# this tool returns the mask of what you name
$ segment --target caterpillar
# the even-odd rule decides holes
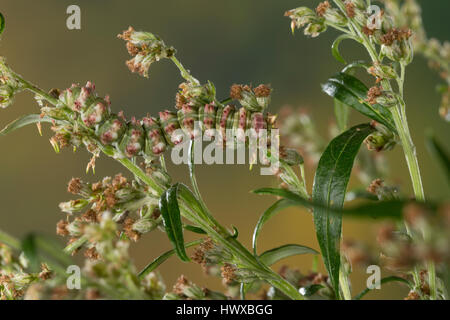
[[[263,129],[269,131],[274,128],[276,117],[264,111],[269,102],[271,90],[267,85],[261,85],[253,90],[250,86],[233,85],[230,94],[231,98],[239,101],[243,107],[237,108],[232,105],[223,105],[215,100],[215,90],[211,82],[204,86],[194,85],[190,83],[184,83],[180,85],[181,91],[177,94],[176,103],[177,111],[171,111],[167,110],[160,112],[158,118],[148,115],[140,120],[133,118],[127,121],[122,111],[117,114],[111,112],[109,97],[101,98],[95,93],[95,85],[89,81],[85,86],[75,84],[60,93],[58,99],[61,104],[71,109],[84,126],[94,131],[97,138],[105,145],[112,145],[124,155],[129,158],[141,156],[148,160],[153,160],[169,149],[181,142],[180,135],[175,133],[180,129],[192,139],[198,135],[195,123],[199,123],[202,134],[209,129],[215,129],[225,137],[225,130],[229,129],[246,131],[253,128],[257,133]]]

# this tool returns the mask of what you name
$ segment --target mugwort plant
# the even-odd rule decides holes
[[[234,84],[226,95],[219,98],[213,82],[200,83],[178,60],[175,49],[150,32],[135,31],[132,26],[117,37],[124,40],[131,59],[125,63],[131,71],[148,78],[150,65],[164,59],[171,60],[179,70],[183,79],[175,98],[175,108],[137,119],[114,109],[109,97],[98,94],[94,83],[74,84],[65,90],[53,89],[47,92],[18,74],[0,56],[0,106],[5,109],[13,104],[15,96],[24,90],[33,93],[39,108],[39,113],[22,116],[0,131],[1,137],[28,124],[36,124],[42,135],[42,124],[49,123],[53,134],[49,141],[57,153],[67,147],[87,150],[92,156],[86,168],[94,171],[97,157],[104,155],[123,165],[129,176],[119,174],[93,182],[72,177],[67,190],[76,198],[58,205],[67,217],[56,224],[57,234],[68,239],[65,249],[42,235],[31,234],[19,240],[0,230],[0,298],[5,299],[245,299],[250,295],[268,299],[361,299],[369,292],[388,282],[396,282],[409,288],[407,299],[446,300],[450,286],[450,207],[448,203],[431,201],[425,196],[419,163],[408,122],[404,87],[407,67],[413,62],[414,52],[425,55],[440,72],[448,86],[449,44],[427,39],[422,22],[420,8],[414,0],[384,0],[384,9],[368,0],[334,0],[321,2],[316,8],[301,7],[287,11],[292,31],[302,28],[306,36],[317,37],[331,27],[341,33],[332,44],[332,55],[346,66],[322,85],[323,92],[333,99],[336,124],[331,131],[332,141],[320,135],[308,113],[284,108],[279,117],[268,112],[273,89],[268,85],[255,86]],[[225,228],[209,209],[202,197],[195,174],[198,153],[203,156],[208,148],[215,157],[231,150],[248,150],[250,166],[258,160],[280,181],[280,188],[259,188],[254,194],[277,196],[277,200],[261,216],[255,227],[251,251],[240,242],[238,230]],[[288,244],[260,253],[257,244],[264,225],[283,209],[295,206],[305,207],[312,213],[320,252],[300,244]],[[173,288],[168,290],[157,269],[174,254],[183,261],[198,263],[208,275],[222,278],[226,291],[218,292],[197,286],[182,275]],[[129,254],[129,246],[143,235],[157,230],[164,232],[173,246],[171,250],[153,260],[143,270],[137,271]],[[378,253],[359,242],[342,238],[343,216],[386,220],[378,235],[379,249]],[[403,149],[414,195],[404,194],[388,178],[385,154],[396,147]],[[360,265],[374,271],[383,268],[393,273],[358,294],[352,292],[350,273]],[[171,150],[172,160],[181,147],[189,171],[191,187],[173,181],[166,167],[164,153]],[[288,257],[312,253],[315,262],[311,271],[306,274],[286,266],[275,272],[270,266]],[[354,40],[367,51],[368,60],[348,63],[340,53],[339,46],[343,40]],[[430,149],[450,179],[450,161],[445,150],[431,134],[427,138]],[[349,113],[355,110],[367,117],[368,123],[349,126]],[[315,168],[314,185],[310,189],[305,180],[305,166]],[[445,87],[440,113],[448,121],[448,91]],[[82,270],[75,268],[71,256],[82,252],[85,258]],[[361,71],[375,79],[369,88],[357,77]],[[352,171],[362,187],[346,190]],[[185,243],[184,232],[196,233],[200,239]],[[324,263],[326,274],[318,273],[319,256]],[[202,151],[202,136],[213,142]],[[0,13],[0,35],[6,25]],[[78,285],[67,286],[69,275]],[[358,205],[344,205],[356,198]]]

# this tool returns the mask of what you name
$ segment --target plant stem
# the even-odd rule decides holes
[[[287,295],[292,299],[298,300],[299,299],[305,299],[292,285],[268,267],[259,262],[254,255],[253,255],[239,242],[235,238],[228,236],[222,236],[228,234],[228,231],[219,224],[212,215],[203,200],[198,186],[195,174],[194,154],[195,148],[195,139],[190,141],[189,156],[189,168],[191,183],[195,194],[204,212],[204,214],[213,225],[212,229],[218,231],[215,240],[228,248],[235,255],[239,257],[244,261],[245,261],[253,268],[257,269],[259,274],[266,274],[266,279],[264,279]],[[202,228],[207,228],[207,226],[203,224]],[[202,223],[199,220],[198,223]]]
[[[344,273],[343,268],[344,267],[341,267],[339,273],[339,280],[343,295],[344,299],[347,300],[352,300],[349,282],[348,281],[348,276]]]
[[[232,237],[226,229],[215,220],[200,197],[200,201],[203,213],[202,217],[207,217],[206,221],[197,214],[191,212],[193,211],[185,204],[180,206],[185,217],[190,221],[194,222],[207,232],[214,240],[228,248],[238,260],[241,264],[245,265],[258,272],[258,275],[292,299],[299,300],[306,299],[298,292],[296,288],[268,267],[262,264],[238,241]],[[157,194],[162,194],[164,190],[157,182],[147,175],[137,166],[127,158],[118,157],[113,148],[102,144],[97,139],[93,139],[104,154],[118,161],[144,183],[153,189]],[[17,80],[22,83],[23,87],[42,97],[55,106],[59,104],[58,100],[46,93],[41,89],[14,73]],[[185,79],[194,83],[198,83],[181,64],[175,57],[171,58],[180,70],[182,75]],[[65,248],[65,252],[70,252],[82,245],[87,241],[84,236]],[[0,232],[0,241],[16,246],[20,249],[20,244],[13,241],[10,237]],[[195,178],[192,165],[192,172],[191,177],[197,198],[199,195],[198,185]],[[183,199],[184,203],[188,203],[187,199]]]
[[[171,59],[176,66],[177,66],[181,73],[181,76],[186,80],[194,84],[199,85],[200,83],[197,79],[192,76],[188,70],[186,70],[179,60],[174,55],[169,59]]]
[[[419,165],[416,153],[416,149],[412,139],[408,125],[406,114],[406,107],[403,100],[397,106],[391,109],[393,117],[404,152],[411,179],[413,189],[416,200],[425,202],[425,195]],[[382,64],[374,44],[370,40],[355,24],[352,18],[349,17],[341,0],[334,0],[335,3],[346,16],[349,22],[349,29],[357,33],[356,35],[360,37],[362,43],[368,52],[374,64]],[[435,300],[437,296],[436,275],[434,262],[430,261],[427,264],[428,270],[431,298]],[[400,77],[397,81],[400,95],[403,99],[404,91],[405,71],[406,67],[405,63],[401,62],[401,73]],[[381,83],[384,91],[393,91],[390,82],[384,79]],[[425,230],[422,235],[426,240],[429,236]],[[417,273],[417,268],[414,272]]]

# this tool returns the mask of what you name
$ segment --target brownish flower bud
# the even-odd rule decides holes
[[[405,300],[420,300],[420,296],[416,291],[412,290],[408,293],[408,296],[403,299]]]
[[[372,105],[377,103],[377,98],[381,96],[382,95],[382,91],[380,87],[378,86],[374,86],[370,88],[367,95],[367,101]]]
[[[242,95],[241,94],[243,90],[243,89],[242,85],[235,84],[231,86],[230,93],[230,97],[235,100],[240,100],[242,99]]]
[[[67,229],[68,223],[68,222],[64,220],[60,220],[57,224],[57,226],[56,231],[57,235],[63,236],[67,236],[69,233]]]
[[[72,178],[69,183],[68,186],[68,192],[74,194],[74,195],[78,195],[80,193],[82,186],[81,180],[78,178]]]
[[[42,263],[41,266],[41,271],[38,276],[39,276],[40,279],[45,281],[46,280],[50,279],[52,275],[52,272],[45,263]]]
[[[95,247],[91,247],[84,252],[84,256],[87,258],[91,260],[97,260],[101,257],[100,256]]]
[[[371,183],[367,189],[368,192],[373,194],[376,195],[378,194],[378,190],[383,186],[383,180],[381,179],[375,179],[375,180],[371,182]]]
[[[332,7],[328,1],[325,1],[320,3],[319,4],[316,9],[316,12],[318,16],[323,17],[328,9]]]
[[[221,268],[221,275],[224,280],[225,284],[229,285],[230,284],[236,279],[236,276],[235,271],[236,271],[235,267],[230,264],[226,263]]]
[[[346,12],[348,16],[348,17],[353,18],[354,18],[356,14],[355,11],[355,5],[351,2],[346,2],[345,4]]]
[[[253,89],[254,93],[255,93],[256,97],[260,98],[265,97],[269,97],[272,91],[272,89],[267,85],[262,84],[257,87]]]

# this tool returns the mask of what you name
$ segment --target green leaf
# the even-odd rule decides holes
[[[282,197],[291,201],[300,206],[310,209],[321,210],[337,217],[344,216],[355,218],[391,219],[398,220],[402,219],[404,207],[411,203],[411,200],[400,200],[368,202],[347,209],[333,208],[328,207],[322,204],[309,201],[301,197],[296,194],[284,189],[270,188],[264,188],[252,191],[257,194],[264,195],[268,194]],[[429,211],[435,211],[437,205],[430,203],[423,204],[431,210]]]
[[[350,110],[348,106],[340,101],[336,99],[334,99],[334,109],[336,121],[340,132],[344,132],[347,128]]]
[[[262,229],[262,228],[266,222],[280,211],[290,206],[294,205],[294,203],[290,201],[283,199],[276,202],[263,213],[257,223],[254,230],[252,243],[253,251],[254,255],[257,256],[257,239]]]
[[[412,287],[411,283],[407,280],[399,277],[393,276],[389,276],[391,277],[387,277],[380,280],[380,284],[382,285],[391,282],[399,282],[407,284],[410,287]],[[363,297],[369,292],[372,290],[368,288],[367,288],[352,299],[354,300],[359,300]]]
[[[342,209],[344,203],[346,190],[353,166],[355,158],[365,138],[375,130],[368,124],[363,124],[352,128],[332,140],[322,155],[317,168],[315,176],[312,197],[313,202],[324,204],[327,208],[318,208],[314,209],[314,222],[318,241],[321,249],[324,262],[336,294],[338,297],[339,290],[340,246],[342,223],[342,215],[330,214],[329,208],[333,208]]]
[[[66,267],[73,264],[71,257],[63,251],[63,247],[52,238],[47,237],[47,236],[30,233],[24,237],[24,238],[21,242],[21,248],[25,256],[28,260],[30,270],[34,272],[40,272],[40,263],[45,263],[50,266],[51,269],[59,274],[66,275]]]
[[[38,272],[39,270],[39,260],[35,239],[35,235],[33,234],[29,234],[22,240],[21,245],[22,250],[29,263],[29,267],[32,272]]]
[[[316,250],[305,246],[294,244],[287,244],[289,245],[284,245],[264,252],[264,253],[259,256],[261,262],[269,266],[274,264],[282,259],[296,255],[309,254],[319,254]]]
[[[184,229],[190,231],[194,233],[201,234],[207,234],[204,230],[198,227],[190,225],[184,225]]]
[[[145,277],[147,275],[152,272],[163,263],[176,253],[176,252],[173,248],[172,250],[165,252],[150,263],[139,273],[138,277],[141,279]],[[202,243],[202,240],[197,240],[184,244],[185,248],[196,246]]]
[[[440,165],[446,174],[447,180],[450,184],[450,157],[446,151],[436,139],[434,135],[431,131],[428,131],[426,137],[426,144],[429,151]]]
[[[355,40],[356,39],[352,36],[347,34],[342,34],[333,42],[332,47],[332,54],[335,59],[340,62],[344,64],[348,64],[347,63],[343,57],[341,55],[339,51],[339,46],[342,41],[346,39],[351,39]]]
[[[329,79],[326,83],[322,85],[322,90],[330,96],[340,101],[346,105],[353,108],[364,115],[384,125],[396,134],[396,128],[390,111],[386,108],[377,104],[371,105],[366,101],[368,89],[360,80],[346,73],[340,73]]]
[[[166,233],[169,239],[172,243],[179,258],[183,261],[190,261],[190,260],[186,253],[184,244],[183,229],[181,218],[180,210],[178,204],[177,194],[178,185],[176,184],[165,192],[163,194],[160,199],[159,206],[161,213]]]
[[[319,291],[320,289],[325,288],[323,285],[317,284],[313,284],[308,286],[300,288],[300,293],[304,296],[309,297],[313,295]]]
[[[5,28],[5,19],[1,12],[0,13],[0,35],[2,34]]]
[[[355,61],[346,65],[346,66],[343,70],[342,68],[342,73],[347,73],[352,75],[356,69],[360,68],[365,70],[365,71],[373,65],[371,64],[370,64],[365,61],[359,60],[360,61]]]
[[[0,131],[0,136],[3,136],[8,134],[18,129],[28,125],[31,124],[42,122],[47,122],[51,123],[52,121],[53,120],[47,117],[42,117],[38,114],[30,114],[21,117],[8,124],[5,128]]]

